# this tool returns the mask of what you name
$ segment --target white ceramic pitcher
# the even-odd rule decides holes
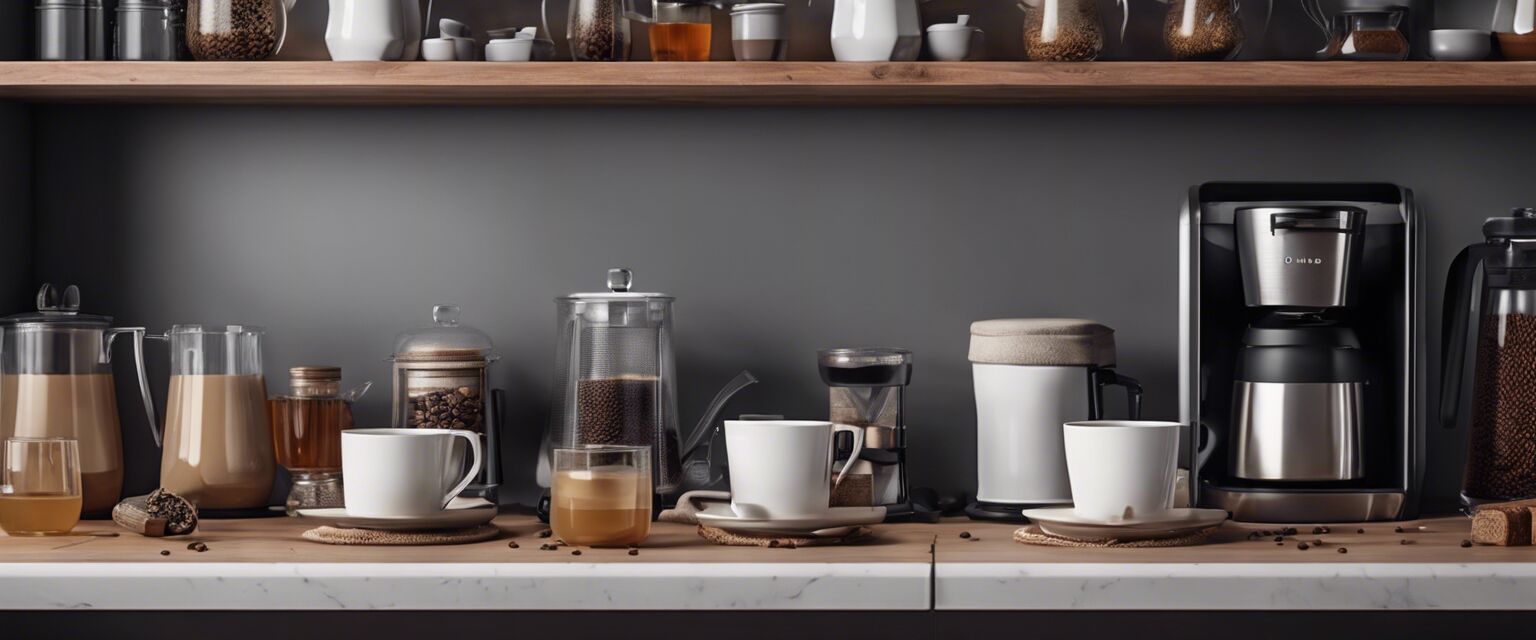
[[[419,50],[423,19],[419,0],[330,0],[325,41],[333,61],[415,60]]]
[[[923,34],[917,5],[927,0],[836,0],[832,22],[831,43],[835,59],[844,62],[909,61],[916,60],[921,51]]]

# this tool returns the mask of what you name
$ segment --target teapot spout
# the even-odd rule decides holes
[[[685,461],[694,455],[728,401],[741,390],[759,381],[750,371],[743,370],[720,390],[714,398],[699,421],[689,435],[682,450],[681,460]]]

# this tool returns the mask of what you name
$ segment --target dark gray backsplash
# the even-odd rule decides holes
[[[974,488],[974,411],[966,352],[969,321],[1012,316],[1083,316],[1116,327],[1123,369],[1147,382],[1149,417],[1176,417],[1177,215],[1187,187],[1204,180],[1389,180],[1415,188],[1429,220],[1430,327],[1437,332],[1443,273],[1456,250],[1477,238],[1481,219],[1536,200],[1528,159],[1536,142],[1527,107],[1286,106],[1270,107],[819,109],[49,107],[37,109],[36,279],[81,284],[87,309],[160,330],[176,322],[258,322],[270,328],[267,368],[271,390],[284,388],[289,365],[329,363],[380,384],[361,406],[363,424],[388,422],[388,356],[396,332],[428,322],[431,304],[460,303],[467,321],[491,333],[503,357],[492,373],[514,400],[507,448],[514,498],[533,495],[533,452],[545,424],[553,355],[553,296],[600,287],[607,267],[633,267],[639,288],[676,294],[681,413],[689,425],[719,386],[744,367],[763,379],[728,410],[824,417],[826,395],[813,366],[815,348],[897,344],[917,351],[910,418],[916,483],[954,490]],[[132,491],[153,484],[157,458],[133,401],[128,368],[119,366]],[[1463,435],[1431,430],[1432,488],[1441,499],[1453,496],[1459,479]],[[165,354],[150,349],[157,394],[165,388]]]

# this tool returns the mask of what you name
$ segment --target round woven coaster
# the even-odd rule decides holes
[[[697,532],[702,538],[720,545],[794,548],[799,547],[843,545],[860,543],[874,538],[874,530],[868,527],[858,527],[844,536],[835,538],[782,536],[755,536],[729,532],[722,529],[700,525]]]
[[[501,533],[500,529],[490,523],[470,528],[432,531],[387,531],[323,526],[303,532],[302,537],[306,540],[319,543],[340,545],[404,546],[449,545],[471,543],[494,539]]]
[[[1109,540],[1082,540],[1052,535],[1042,532],[1037,525],[1029,525],[1016,530],[1013,535],[1014,540],[1020,543],[1043,546],[1087,548],[1157,548],[1201,545],[1222,526],[1216,525],[1191,533],[1175,537],[1129,541]]]

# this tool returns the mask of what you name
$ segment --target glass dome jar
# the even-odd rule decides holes
[[[437,305],[432,310],[433,324],[403,333],[398,337],[393,358],[392,425],[397,428],[422,428],[469,429],[484,434],[489,389],[488,366],[499,358],[493,354],[493,343],[485,332],[459,323],[460,307],[452,305]]]

